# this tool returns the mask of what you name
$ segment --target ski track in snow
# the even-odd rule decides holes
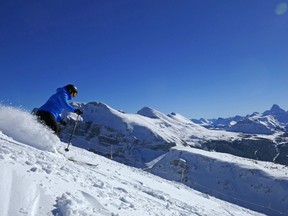
[[[61,154],[42,151],[29,146],[14,143],[2,134],[0,142],[0,166],[1,170],[0,187],[1,200],[0,205],[0,215],[7,216],[27,215],[32,216],[46,215],[67,216],[84,216],[101,215],[105,216],[148,215],[177,215],[181,216],[200,215],[261,215],[228,203],[223,202],[195,191],[177,183],[172,184],[167,181],[134,168],[130,168],[107,159],[74,147],[67,153],[64,152]],[[99,164],[98,168],[83,165],[75,163],[66,159],[62,154],[76,158]],[[64,150],[64,144],[56,147]],[[187,197],[181,199],[182,195]]]

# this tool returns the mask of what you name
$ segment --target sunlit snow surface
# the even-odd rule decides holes
[[[194,190],[179,183],[168,181],[138,169],[132,168],[78,148],[72,146],[67,154],[64,150],[66,144],[60,142],[58,138],[43,126],[37,122],[35,118],[28,113],[14,108],[0,106],[0,216],[32,215],[85,216],[92,215],[132,216],[161,215],[166,216],[217,215],[237,215],[241,216],[250,215],[260,215],[262,214],[220,200]],[[79,162],[68,161],[68,158],[72,159]]]

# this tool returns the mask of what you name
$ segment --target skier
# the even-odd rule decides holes
[[[71,84],[69,84],[65,86],[60,88],[57,88],[56,93],[51,96],[46,103],[39,108],[36,114],[41,121],[42,121],[48,126],[55,132],[55,134],[59,136],[60,130],[60,124],[65,125],[66,125],[66,122],[62,120],[61,113],[65,110],[76,113],[79,115],[83,114],[83,110],[77,109],[71,106],[68,102],[68,100],[70,100],[75,97],[78,93],[78,91],[77,87]]]

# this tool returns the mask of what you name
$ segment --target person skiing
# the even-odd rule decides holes
[[[55,132],[55,134],[59,136],[60,130],[60,124],[66,125],[66,122],[62,120],[61,114],[65,109],[69,112],[73,112],[78,114],[79,115],[83,114],[83,110],[77,109],[71,106],[68,102],[68,100],[70,100],[75,97],[78,93],[78,91],[77,87],[71,84],[69,84],[65,86],[60,88],[57,88],[56,93],[51,96],[44,105],[41,106],[36,113],[36,116],[38,116],[38,118]]]

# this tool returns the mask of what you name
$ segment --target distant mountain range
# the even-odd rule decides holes
[[[77,126],[73,143],[78,146],[118,161],[136,167],[145,168],[147,163],[168,152],[175,146],[181,147],[205,149],[205,150],[222,152],[253,159],[276,162],[282,164],[288,165],[288,154],[287,135],[285,131],[287,121],[287,112],[283,111],[279,106],[273,105],[271,110],[267,111],[262,114],[256,113],[244,117],[238,116],[226,119],[222,118],[211,120],[191,120],[177,113],[172,113],[167,115],[148,107],[144,107],[135,114],[131,114],[116,110],[103,103],[92,102],[88,103],[74,103],[73,105],[83,109],[84,113],[80,121]],[[67,127],[63,128],[61,139],[66,142],[69,138],[74,124],[75,113],[66,113],[66,117],[68,121]]]
[[[256,112],[252,114],[244,116],[238,116],[228,118],[208,119],[190,119],[195,123],[202,126],[210,129],[223,130],[234,132],[240,132],[248,134],[273,134],[277,132],[284,132],[287,130],[288,120],[288,112],[280,108],[278,105],[274,104],[271,109],[266,111],[262,113],[258,113]]]

